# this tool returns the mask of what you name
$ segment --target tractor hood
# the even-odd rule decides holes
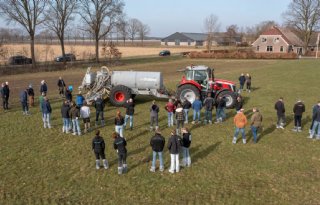
[[[222,79],[215,79],[217,78],[214,79],[215,83],[227,84],[231,85],[235,85],[236,84],[232,81],[230,81]]]

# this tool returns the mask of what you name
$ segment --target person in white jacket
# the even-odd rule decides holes
[[[80,110],[80,116],[83,120],[85,129],[84,128],[84,133],[89,132],[90,130],[90,107],[88,106],[86,101],[84,101],[84,103]]]

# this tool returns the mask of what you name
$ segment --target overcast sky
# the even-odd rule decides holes
[[[240,27],[254,26],[254,25],[267,20],[273,20],[281,24],[283,23],[281,14],[286,10],[291,0],[124,0],[125,4],[125,11],[128,17],[132,18],[136,18],[149,25],[151,29],[150,36],[161,37],[165,37],[175,32],[204,32],[203,22],[205,18],[211,14],[217,15],[221,24],[220,30],[224,31],[227,25],[236,24]]]

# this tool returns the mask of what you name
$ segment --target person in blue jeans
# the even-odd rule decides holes
[[[123,139],[124,135],[123,137],[124,121],[124,117],[122,116],[120,111],[118,109],[115,119],[115,130],[118,134],[119,132],[120,137],[122,137]]]
[[[165,144],[165,139],[161,134],[160,130],[158,128],[155,132],[155,135],[151,138],[150,142],[151,148],[152,146],[153,156],[152,165],[150,169],[151,172],[155,172],[156,168],[156,159],[157,155],[158,155],[160,163],[159,169],[161,172],[164,171],[163,155],[162,155]]]
[[[320,140],[320,101],[319,101],[316,107],[315,107],[313,111],[314,111],[313,116],[313,124],[311,132],[309,138],[313,139],[312,138],[314,137],[316,129],[318,129],[316,136],[317,140]]]
[[[226,105],[226,101],[225,97],[221,97],[221,95],[218,99],[218,101],[216,103],[216,122],[214,123],[220,123],[226,118],[225,111]]]
[[[262,116],[258,109],[257,108],[253,108],[253,114],[251,118],[251,129],[254,141],[254,143],[257,143],[258,139],[257,138],[258,133],[257,135],[258,130],[261,126],[263,117]]]
[[[133,119],[134,111],[135,111],[134,109],[135,105],[132,98],[131,98],[126,102],[127,103],[123,106],[126,107],[126,112],[124,124],[124,128],[126,127],[128,119],[130,122],[130,130],[134,129],[133,128]]]
[[[70,117],[72,121],[73,133],[73,135],[78,135],[80,136],[81,135],[80,124],[79,126],[80,111],[74,102],[71,102],[71,106],[72,104],[70,111]]]
[[[201,122],[200,117],[201,110],[202,106],[202,102],[200,100],[198,96],[197,96],[195,101],[192,103],[193,115],[193,120],[192,124],[195,124],[196,123],[196,119],[198,124],[199,123]]]
[[[206,98],[205,99],[203,103],[205,111],[205,118],[204,123],[207,124],[207,123],[212,124],[212,112],[214,105],[214,100],[211,96],[211,93],[208,93]]]
[[[44,128],[48,128],[50,129],[51,127],[50,118],[52,111],[51,105],[48,98],[46,97],[44,97],[44,100],[41,105],[42,111],[42,116]]]
[[[189,128],[182,128],[182,156],[183,154],[182,166],[185,166],[190,167],[191,165],[191,159],[189,150],[191,143],[192,137],[191,139],[191,134],[188,129]]]
[[[192,105],[188,99],[185,99],[183,103],[182,104],[183,109],[185,116],[185,122],[183,123],[188,124],[188,115],[189,111],[192,106]]]
[[[243,112],[244,112],[244,109],[241,109],[236,115],[234,118],[234,122],[236,129],[235,127],[235,131],[232,143],[235,144],[237,143],[237,138],[240,131],[242,135],[242,137],[243,144],[246,144],[245,129],[245,127],[247,123],[247,119]]]
[[[63,123],[62,132],[65,133],[69,133],[70,125],[69,126],[70,118],[70,114],[69,116],[70,108],[69,103],[66,99],[62,105],[61,110],[61,115],[63,119]]]

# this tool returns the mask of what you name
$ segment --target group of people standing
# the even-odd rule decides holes
[[[244,73],[242,73],[239,78],[239,85],[240,83],[239,93],[241,93],[244,89],[245,83],[246,85],[246,91],[250,93],[251,91],[251,76],[248,72],[245,76]]]

